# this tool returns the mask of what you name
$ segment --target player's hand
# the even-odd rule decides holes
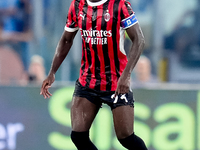
[[[115,97],[120,94],[124,94],[129,92],[130,88],[130,76],[127,76],[122,74],[119,79],[118,81],[117,88],[115,92],[115,96],[113,97]]]
[[[45,99],[47,98],[51,98],[49,97],[53,95],[49,92],[49,87],[50,89],[51,85],[55,80],[55,75],[53,74],[49,74],[51,75],[47,75],[49,76],[44,80],[41,88],[40,95],[43,95]]]

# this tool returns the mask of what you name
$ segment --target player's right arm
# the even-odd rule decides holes
[[[49,73],[47,77],[43,82],[41,89],[40,94],[44,96],[44,98],[48,98],[53,95],[49,92],[48,88],[49,89],[50,88],[52,84],[55,80],[55,74],[62,63],[63,61],[66,57],[73,43],[74,38],[77,32],[78,31],[73,32],[69,32],[65,30],[62,35],[61,38],[58,43],[54,56],[51,67]]]
[[[43,82],[41,89],[40,94],[44,96],[44,98],[48,98],[53,95],[48,91],[55,79],[55,74],[63,61],[66,57],[73,43],[74,38],[78,30],[78,25],[77,21],[76,8],[74,7],[77,7],[75,3],[76,1],[77,0],[73,0],[69,8],[67,19],[66,23],[65,30],[62,35],[58,43],[56,50],[49,73],[47,77]]]

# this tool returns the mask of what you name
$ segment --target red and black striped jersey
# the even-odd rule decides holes
[[[125,67],[128,61],[124,48],[124,35],[125,29],[130,27],[138,22],[130,5],[126,0],[102,0],[98,2],[92,2],[88,0],[73,0],[70,6],[68,14],[66,23],[65,30],[69,32],[73,32],[79,29],[81,33],[82,39],[82,56],[80,72],[79,81],[82,85],[88,87],[92,89],[103,91],[115,91],[117,86],[117,82]]]

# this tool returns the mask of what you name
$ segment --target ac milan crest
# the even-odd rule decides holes
[[[104,18],[107,23],[110,19],[110,15],[108,11],[107,9],[107,11],[104,15]]]

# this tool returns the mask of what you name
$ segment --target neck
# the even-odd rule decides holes
[[[100,0],[88,0],[91,2],[98,2],[102,0]]]

